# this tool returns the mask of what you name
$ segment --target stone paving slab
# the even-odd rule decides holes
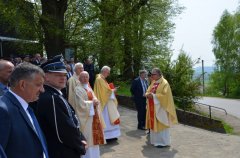
[[[100,147],[101,153],[101,158],[240,158],[240,136],[221,134],[204,130],[197,128],[186,126],[179,124],[174,126],[171,130],[171,134],[172,142],[171,147],[162,149],[157,148],[149,144],[148,137],[145,131],[139,130],[136,129],[137,125],[137,115],[136,111],[121,107],[119,107],[119,111],[121,115],[121,132],[122,134],[118,141],[107,144]]]

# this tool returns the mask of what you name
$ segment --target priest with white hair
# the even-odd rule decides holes
[[[75,88],[75,92],[74,99],[76,104],[75,109],[75,110],[80,121],[80,129],[81,131],[84,135],[87,141],[88,147],[86,154],[81,158],[100,158],[100,154],[99,145],[105,144],[103,129],[105,126],[103,118],[100,109],[100,103],[98,99],[96,97],[92,89],[89,85],[89,76],[88,72],[84,71],[80,73],[79,78],[80,84],[78,84]]]

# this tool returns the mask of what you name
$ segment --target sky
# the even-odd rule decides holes
[[[239,0],[177,0],[181,6],[185,6],[184,12],[174,19],[174,22],[176,25],[175,33],[173,34],[174,40],[172,44],[172,48],[174,51],[172,59],[175,60],[177,57],[181,48],[193,59],[191,60],[196,60],[199,58],[204,61],[204,66],[213,66],[215,59],[214,55],[212,51],[212,46],[211,42],[213,38],[212,34],[215,27],[218,23],[224,10],[228,10],[230,13],[234,13],[239,5],[240,5]]]

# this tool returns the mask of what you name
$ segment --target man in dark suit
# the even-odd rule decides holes
[[[39,66],[41,63],[41,55],[38,53],[37,52],[34,56],[32,63],[32,64],[37,65]]]
[[[145,70],[140,70],[139,73],[139,77],[133,80],[130,90],[132,95],[134,99],[135,104],[138,114],[137,113],[138,123],[138,129],[143,130],[145,130],[145,126],[146,112],[146,99],[145,95],[148,85],[146,78],[147,76],[147,71]]]
[[[44,91],[43,85],[44,81],[44,73],[40,67],[27,63],[23,63],[18,65],[12,73],[10,79],[11,89],[3,95],[0,99],[0,144],[5,152],[8,158],[48,158],[48,153],[46,144],[44,136],[41,130],[37,120],[31,109],[28,105],[29,102],[32,102],[37,100],[40,93]]]
[[[91,59],[89,58],[88,57],[85,61],[84,66],[84,71],[87,71],[89,75],[89,82],[92,89],[94,88],[94,82],[95,76],[94,69],[94,65]]]
[[[36,114],[47,140],[50,158],[80,158],[80,156],[85,154],[85,150],[86,142],[84,137],[79,129],[79,123],[74,111],[72,107],[62,95],[61,89],[65,87],[66,83],[66,75],[67,73],[65,65],[64,65],[62,56],[57,56],[40,66],[45,71],[45,82],[44,84],[45,92],[41,94],[37,103],[35,106]]]

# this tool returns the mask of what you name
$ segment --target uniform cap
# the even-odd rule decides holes
[[[56,72],[63,73],[67,73],[65,64],[64,63],[64,59],[62,55],[58,55],[54,57],[41,65],[41,69],[42,68],[44,72]]]

